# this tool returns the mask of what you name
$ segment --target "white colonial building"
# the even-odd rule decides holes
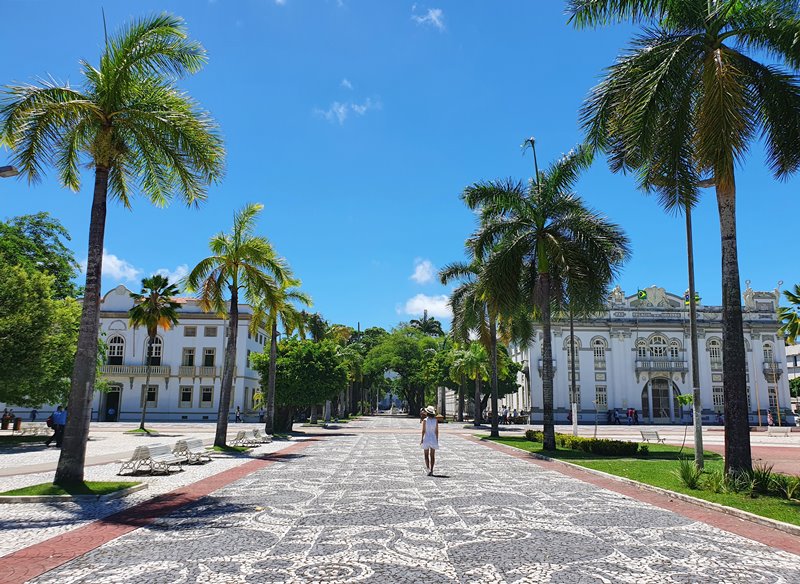
[[[617,286],[608,297],[607,310],[590,319],[574,321],[576,356],[576,400],[580,422],[607,422],[607,411],[636,408],[641,423],[679,423],[688,421],[689,407],[682,408],[675,397],[692,392],[688,307],[681,296],[665,292],[663,288],[652,286],[644,290],[645,294],[628,296]],[[778,336],[777,307],[779,291],[754,292],[748,282],[744,295],[744,327],[747,361],[747,386],[751,423],[767,425],[766,412],[780,408],[783,423],[794,423],[794,417],[790,415],[790,397],[787,378],[784,341]],[[704,422],[716,422],[723,409],[723,395],[721,307],[698,305],[699,364],[701,395]],[[519,374],[520,391],[501,400],[501,406],[532,414],[534,422],[542,419],[541,360],[542,338],[541,331],[531,346],[512,348],[512,357],[524,367],[525,374]],[[552,333],[554,369],[554,402],[556,421],[565,422],[570,408],[571,371],[569,322],[553,322]]]
[[[203,312],[194,298],[175,298],[180,304],[178,325],[167,331],[160,330],[153,349],[150,384],[146,387],[146,365],[147,335],[145,329],[129,326],[129,310],[134,306],[129,289],[119,285],[101,299],[100,329],[107,346],[106,362],[100,370],[112,388],[107,392],[95,392],[93,407],[93,421],[139,420],[143,403],[147,399],[148,419],[153,421],[170,420],[200,421],[217,419],[226,337],[227,320],[214,313]],[[254,393],[260,390],[259,374],[248,366],[250,353],[261,352],[269,341],[263,330],[253,336],[248,330],[252,312],[249,305],[239,304],[240,317],[238,329],[236,365],[230,411],[239,406],[243,412],[252,409]]]

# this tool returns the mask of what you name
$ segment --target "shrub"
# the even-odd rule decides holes
[[[734,472],[726,475],[725,478],[725,492],[730,493],[738,493],[748,491],[750,488],[750,475],[746,472]]]
[[[714,493],[720,493],[725,492],[726,488],[725,481],[726,483],[726,477],[723,469],[717,469],[708,473],[705,479],[705,488]]]
[[[679,467],[674,473],[680,480],[683,485],[690,489],[695,490],[699,488],[702,475],[702,470],[695,465],[694,461],[683,457],[679,462]]]
[[[636,442],[631,442],[616,440],[591,438],[587,438],[563,434],[558,434],[557,438],[562,447],[569,448],[573,450],[577,450],[592,454],[619,457],[631,457],[636,455],[640,445]]]
[[[638,455],[641,456],[645,457],[649,456],[649,446],[646,444],[639,444],[638,451]]]
[[[525,438],[530,441],[537,442],[543,442],[543,433],[544,432],[530,429],[525,431]]]
[[[771,488],[788,500],[792,500],[798,495],[800,495],[800,477],[774,473],[771,478]]]
[[[762,494],[767,494],[770,490],[772,483],[773,471],[772,473],[773,465],[764,463],[755,464],[750,474],[751,486],[751,491]]]

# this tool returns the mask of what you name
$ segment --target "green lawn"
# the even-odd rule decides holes
[[[114,492],[141,484],[137,482],[90,482],[80,483],[65,488],[48,483],[34,485],[27,487],[12,490],[0,493],[3,496],[33,496],[56,495],[102,495]]]
[[[214,446],[210,447],[212,451],[219,452],[234,453],[234,452],[238,453],[245,452],[249,451],[250,447],[246,446],[239,446],[227,445],[223,447],[219,446]]]
[[[158,436],[158,432],[154,430],[145,429],[143,430],[139,428],[136,428],[136,429],[125,431],[126,434],[145,434],[153,436]]]
[[[800,525],[800,504],[778,497],[762,495],[755,498],[743,493],[716,493],[701,489],[695,490],[685,487],[674,472],[678,467],[678,458],[693,458],[693,450],[684,448],[681,454],[678,446],[648,444],[650,453],[647,457],[619,458],[606,457],[569,449],[558,448],[555,452],[542,450],[542,444],[530,441],[522,437],[502,437],[493,440],[500,443],[582,466],[684,494],[791,524]],[[705,471],[711,471],[725,467],[721,455],[711,452],[705,452]]]
[[[13,445],[28,443],[42,443],[50,436],[44,435],[14,435],[16,436],[8,435],[0,436],[0,446]]]

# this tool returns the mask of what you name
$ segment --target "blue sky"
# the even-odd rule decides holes
[[[47,75],[79,85],[78,59],[97,62],[103,39],[101,4],[111,32],[135,16],[166,10],[185,17],[192,37],[202,42],[210,54],[208,67],[180,84],[210,111],[222,128],[228,152],[224,182],[210,188],[208,203],[193,211],[176,202],[161,210],[137,198],[131,211],[110,205],[106,230],[105,290],[122,283],[134,289],[141,277],[160,269],[178,275],[207,254],[210,235],[229,228],[234,210],[253,200],[265,204],[259,226],[291,264],[320,311],[330,322],[391,326],[420,312],[425,305],[441,316],[447,289],[427,277],[444,264],[463,257],[463,242],[475,223],[457,196],[466,185],[484,179],[531,176],[533,158],[521,154],[522,139],[535,135],[540,163],[556,158],[581,140],[576,113],[584,97],[629,39],[633,29],[621,26],[594,31],[576,31],[567,25],[562,2],[551,0],[380,2],[372,0],[199,0],[176,2],[70,2],[5,0],[3,13],[6,24],[0,40],[0,83],[29,82]],[[634,253],[619,282],[627,294],[654,283],[680,293],[687,287],[683,219],[664,215],[654,200],[639,193],[630,177],[612,175],[601,158],[576,189],[588,203],[622,225],[632,240]],[[797,236],[784,218],[793,215],[798,178],[779,184],[768,174],[758,145],[738,173],[740,272],[757,289],[773,289],[780,278],[790,285],[799,279],[792,258]],[[88,173],[80,193],[63,190],[52,172],[37,186],[8,178],[0,181],[0,218],[47,210],[68,226],[77,258],[85,259],[92,180]],[[695,215],[697,286],[705,304],[720,304],[719,228],[713,195],[709,190]]]

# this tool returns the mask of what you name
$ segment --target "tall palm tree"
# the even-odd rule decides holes
[[[450,304],[453,311],[453,329],[459,338],[468,338],[471,332],[477,333],[478,339],[490,354],[491,412],[491,437],[499,437],[498,399],[498,368],[497,345],[498,335],[497,326],[499,310],[490,293],[490,283],[482,274],[480,258],[473,258],[472,263],[456,262],[445,266],[440,272],[440,281],[445,285],[455,280],[460,280],[461,284],[451,293]]]
[[[798,336],[800,336],[800,284],[795,284],[793,292],[789,290],[784,290],[783,294],[792,306],[786,307],[780,307],[778,311],[779,319],[782,324],[779,330],[780,334],[784,336],[785,340],[788,344],[794,344]]]
[[[608,151],[612,170],[637,170],[642,187],[658,189],[664,184],[683,193],[685,201],[697,196],[699,187],[715,187],[721,230],[723,322],[723,359],[726,472],[752,469],[747,405],[746,368],[737,244],[735,171],[754,139],[764,138],[768,163],[776,178],[785,178],[800,167],[800,82],[796,74],[800,65],[800,10],[795,0],[570,0],[571,20],[580,27],[627,20],[644,25],[627,52],[611,66],[584,106],[581,117],[592,144]]]
[[[418,319],[411,319],[410,324],[413,327],[430,336],[444,336],[441,324],[436,318],[432,317],[429,318],[427,309],[424,309],[422,318]]]
[[[226,446],[227,429],[236,360],[239,314],[238,304],[241,300],[252,305],[257,303],[259,298],[275,293],[276,283],[278,288],[291,278],[291,273],[283,258],[278,256],[268,239],[254,234],[256,217],[263,208],[262,204],[247,204],[243,209],[235,213],[232,232],[220,233],[211,238],[209,245],[212,255],[200,261],[186,277],[186,291],[198,293],[201,309],[228,316],[227,333],[216,430],[214,445],[222,447]]]
[[[266,397],[265,433],[270,434],[274,432],[275,395],[278,333],[278,326],[282,326],[287,336],[296,330],[305,331],[305,320],[300,310],[296,309],[296,302],[310,307],[312,303],[310,296],[298,289],[301,282],[295,279],[286,279],[281,286],[276,286],[267,294],[261,297],[254,305],[250,328],[254,334],[261,328],[267,328],[271,331],[270,336],[270,353],[268,375],[268,387]]]
[[[199,71],[208,59],[202,45],[189,39],[182,19],[166,14],[138,19],[107,40],[98,67],[81,60],[83,80],[80,89],[50,81],[6,87],[0,96],[0,141],[12,148],[12,163],[32,182],[38,181],[49,163],[56,167],[62,185],[76,192],[81,187],[81,166],[87,165],[94,170],[94,188],[89,230],[85,293],[77,351],[71,382],[70,411],[54,483],[63,484],[82,481],[91,412],[92,390],[96,378],[103,246],[108,195],[128,208],[134,193],[140,193],[158,207],[167,204],[175,195],[191,206],[205,200],[207,184],[221,177],[224,151],[215,123],[189,96],[176,88],[175,79]]]
[[[475,381],[474,402],[474,411],[473,422],[476,426],[482,424],[482,413],[481,392],[482,382],[489,379],[489,356],[483,345],[477,342],[472,342],[465,348],[456,350],[451,371],[452,379],[458,382],[462,376]]]
[[[310,334],[313,341],[316,342],[320,342],[325,339],[328,333],[328,322],[318,313],[307,313],[303,311],[303,315],[306,321],[305,330]]]
[[[539,317],[543,331],[542,374],[544,423],[544,449],[555,450],[553,410],[553,372],[551,322],[552,308],[565,306],[567,275],[587,298],[591,295],[604,298],[608,286],[629,254],[628,241],[621,228],[587,207],[572,191],[582,171],[591,164],[591,153],[586,147],[580,147],[554,163],[545,171],[537,171],[527,187],[521,183],[510,180],[478,183],[467,188],[463,194],[468,206],[479,211],[481,226],[474,239],[475,254],[487,257],[485,268],[486,276],[493,284],[493,294],[500,306],[511,306],[524,301]]]
[[[179,323],[178,312],[179,304],[172,299],[180,292],[175,285],[170,283],[166,277],[157,274],[147,278],[142,279],[142,289],[140,293],[130,293],[131,297],[134,301],[134,305],[129,312],[129,319],[132,326],[141,326],[145,327],[148,337],[146,356],[146,377],[142,401],[142,411],[140,425],[140,430],[144,431],[147,405],[147,396],[150,382],[153,345],[157,337],[158,329],[168,330]]]

